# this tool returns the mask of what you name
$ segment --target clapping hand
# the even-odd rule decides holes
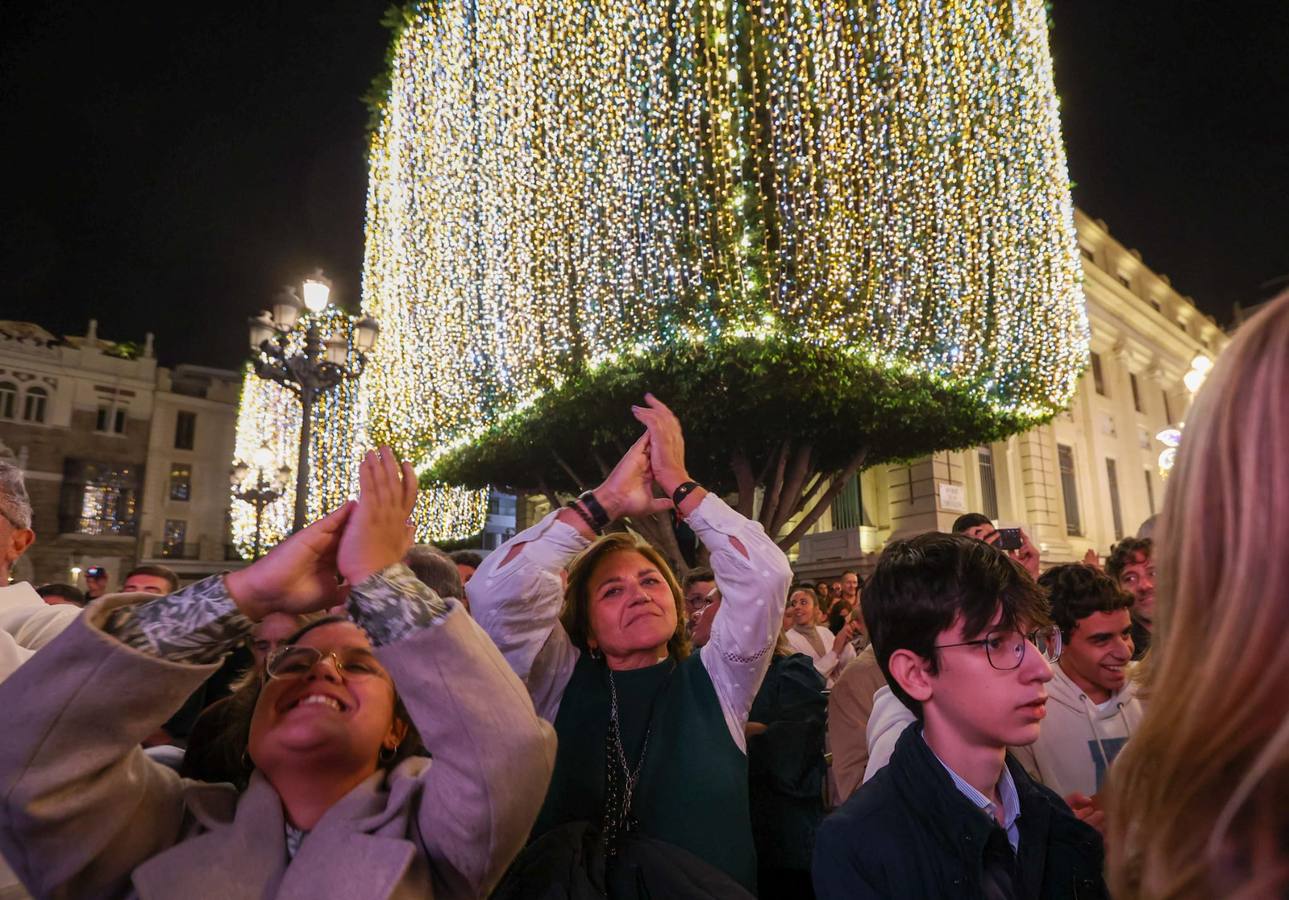
[[[399,463],[392,450],[384,446],[379,453],[369,452],[360,467],[360,500],[348,502],[327,516],[284,540],[264,557],[249,566],[226,577],[225,586],[244,615],[256,622],[272,611],[301,615],[341,604],[348,588],[340,584],[338,575],[351,585],[403,558],[411,539],[406,523],[416,501],[416,474],[409,463]]]
[[[670,500],[655,497],[653,491],[654,475],[651,465],[651,436],[648,431],[635,442],[610,473],[603,483],[592,492],[612,520],[626,516],[644,516],[670,509],[672,505]]]

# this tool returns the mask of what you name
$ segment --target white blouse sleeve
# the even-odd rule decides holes
[[[722,603],[712,626],[711,637],[699,656],[714,685],[729,731],[737,746],[746,752],[745,729],[750,708],[767,670],[780,628],[792,572],[786,557],[758,523],[743,517],[710,492],[685,520],[708,549]]]
[[[561,570],[590,543],[572,527],[556,519],[559,510],[554,510],[537,524],[510,539],[486,558],[465,588],[473,617],[498,647],[506,661],[527,688],[539,716],[553,722],[579,654],[558,619],[563,599]]]

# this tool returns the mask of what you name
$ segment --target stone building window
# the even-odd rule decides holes
[[[1130,384],[1134,407],[1135,411],[1139,413],[1143,413],[1143,407],[1137,377],[1135,373],[1130,373]]]
[[[38,387],[32,387],[27,392],[24,399],[23,419],[30,422],[43,423],[45,419],[48,394],[44,388]]]
[[[1117,541],[1122,539],[1124,534],[1122,513],[1117,475],[1117,461],[1112,458],[1106,458],[1107,485],[1109,490],[1113,525],[1114,539]]]
[[[17,386],[13,382],[4,381],[0,383],[0,418],[4,418],[11,419],[15,418],[16,403],[18,394]]]
[[[124,409],[115,407],[98,407],[96,422],[96,431],[103,433],[125,434],[126,414]]]
[[[60,508],[60,530],[64,533],[115,536],[134,536],[137,529],[138,509],[141,490],[139,467],[129,464],[116,464],[74,459],[68,459],[65,463]]]
[[[186,502],[190,500],[191,492],[191,466],[183,464],[173,464],[170,469],[169,478],[169,499],[173,501]]]
[[[981,488],[982,511],[986,517],[996,520],[999,514],[998,508],[997,484],[992,447],[982,446],[977,449],[978,465]]]
[[[195,443],[196,412],[188,411],[179,411],[177,415],[174,442],[175,449],[193,450]]]
[[[1065,511],[1066,529],[1067,535],[1079,537],[1082,533],[1080,511],[1074,465],[1074,454],[1071,445],[1058,444],[1058,460]]]
[[[1101,357],[1099,353],[1091,352],[1091,365],[1095,389],[1098,394],[1102,396],[1107,396]]]

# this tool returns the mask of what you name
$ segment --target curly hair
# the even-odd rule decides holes
[[[1151,538],[1139,538],[1130,536],[1123,539],[1112,547],[1111,552],[1106,564],[1106,572],[1112,578],[1119,581],[1125,568],[1134,562],[1138,555],[1148,560],[1152,554],[1153,543]]]
[[[1063,640],[1069,642],[1079,621],[1097,612],[1111,612],[1122,609],[1130,609],[1134,601],[1133,596],[1120,588],[1114,579],[1093,567],[1077,563],[1053,566],[1039,576],[1038,584],[1047,591],[1052,621],[1060,628]]]

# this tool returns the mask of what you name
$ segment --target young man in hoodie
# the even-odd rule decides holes
[[[1046,684],[1053,677],[1049,662],[1060,654],[1059,632],[1049,624],[1046,601],[1031,578],[1001,551],[965,535],[931,533],[887,545],[861,601],[879,665],[892,691],[917,719],[901,733],[889,763],[822,824],[816,839],[812,877],[820,899],[879,897],[926,898],[1104,898],[1102,841],[1095,830],[1077,819],[1059,796],[1031,779],[1006,748],[1036,741],[1046,708]]]
[[[1028,770],[1063,797],[1084,820],[1095,821],[1095,799],[1110,766],[1139,723],[1143,712],[1130,676],[1133,653],[1133,596],[1120,589],[1115,580],[1088,565],[1070,564],[1052,567],[1038,581],[1047,592],[1053,620],[1061,630],[1064,648],[1048,690],[1047,715],[1037,742],[1015,751]]]

